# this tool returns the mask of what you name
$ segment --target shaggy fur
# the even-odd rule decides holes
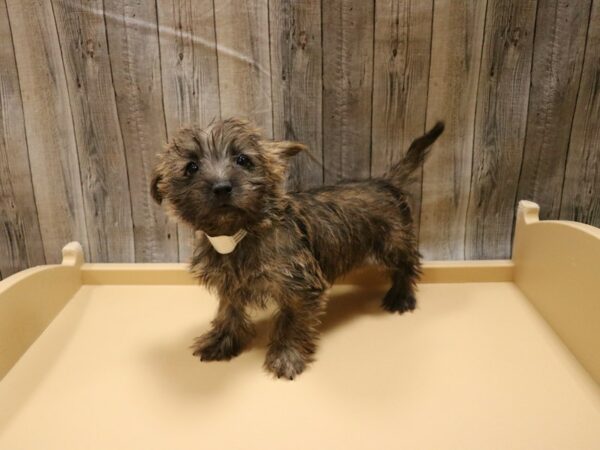
[[[443,131],[442,122],[412,143],[404,158],[383,177],[318,188],[303,192],[287,193],[283,189],[288,159],[305,148],[299,143],[266,140],[250,123],[235,118],[213,123],[206,129],[190,128],[181,130],[160,155],[151,187],[152,197],[178,219],[212,236],[232,235],[242,228],[249,232],[231,254],[218,254],[204,236],[197,241],[191,266],[192,273],[204,284],[216,291],[220,300],[218,312],[210,331],[196,340],[193,353],[204,361],[227,360],[239,354],[255,333],[246,311],[248,306],[274,301],[279,308],[264,367],[276,376],[292,379],[303,371],[312,360],[316,349],[320,319],[325,307],[327,289],[336,278],[372,259],[390,269],[392,285],[382,301],[384,310],[400,313],[413,310],[416,304],[414,289],[420,272],[420,260],[409,207],[404,189],[412,174],[422,163],[430,146]]]

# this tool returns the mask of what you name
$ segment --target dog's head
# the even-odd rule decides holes
[[[159,155],[151,186],[151,194],[159,204],[164,203],[170,213],[180,220],[211,235],[230,235],[242,228],[248,228],[268,217],[282,195],[288,159],[305,148],[302,144],[286,141],[275,141],[264,139],[259,130],[246,121],[233,118],[212,123],[206,129],[194,128],[182,128]]]

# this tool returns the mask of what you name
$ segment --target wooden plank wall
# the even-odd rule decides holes
[[[0,277],[5,277],[28,266],[59,261],[61,247],[70,240],[81,241],[89,261],[187,261],[192,231],[169,221],[148,195],[154,155],[181,124],[206,124],[214,118],[243,114],[258,123],[269,137],[300,140],[310,146],[310,153],[297,157],[290,167],[289,188],[300,189],[351,178],[379,176],[401,157],[412,140],[439,119],[445,120],[448,128],[410,190],[423,255],[429,259],[509,258],[516,202],[523,197],[540,203],[543,218],[574,219],[600,227],[600,0],[328,0],[222,0],[0,0]]]

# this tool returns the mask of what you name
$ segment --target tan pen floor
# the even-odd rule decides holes
[[[512,283],[465,283],[461,284],[421,284],[418,310],[413,314],[393,315],[380,311],[378,303],[383,291],[336,285],[325,321],[316,363],[295,381],[274,380],[262,370],[269,321],[259,321],[259,335],[253,347],[231,362],[201,363],[192,357],[188,348],[194,338],[207,329],[217,302],[198,286],[83,286],[55,320],[0,383],[0,449],[336,449],[600,449],[600,389]]]

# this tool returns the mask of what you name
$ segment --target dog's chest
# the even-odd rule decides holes
[[[230,255],[209,254],[204,258],[196,260],[192,270],[193,274],[210,288],[214,289],[222,296],[233,297],[247,303],[263,305],[274,296],[280,287],[281,279],[281,268],[277,268],[272,264],[258,258],[245,257],[241,255],[229,254]]]

